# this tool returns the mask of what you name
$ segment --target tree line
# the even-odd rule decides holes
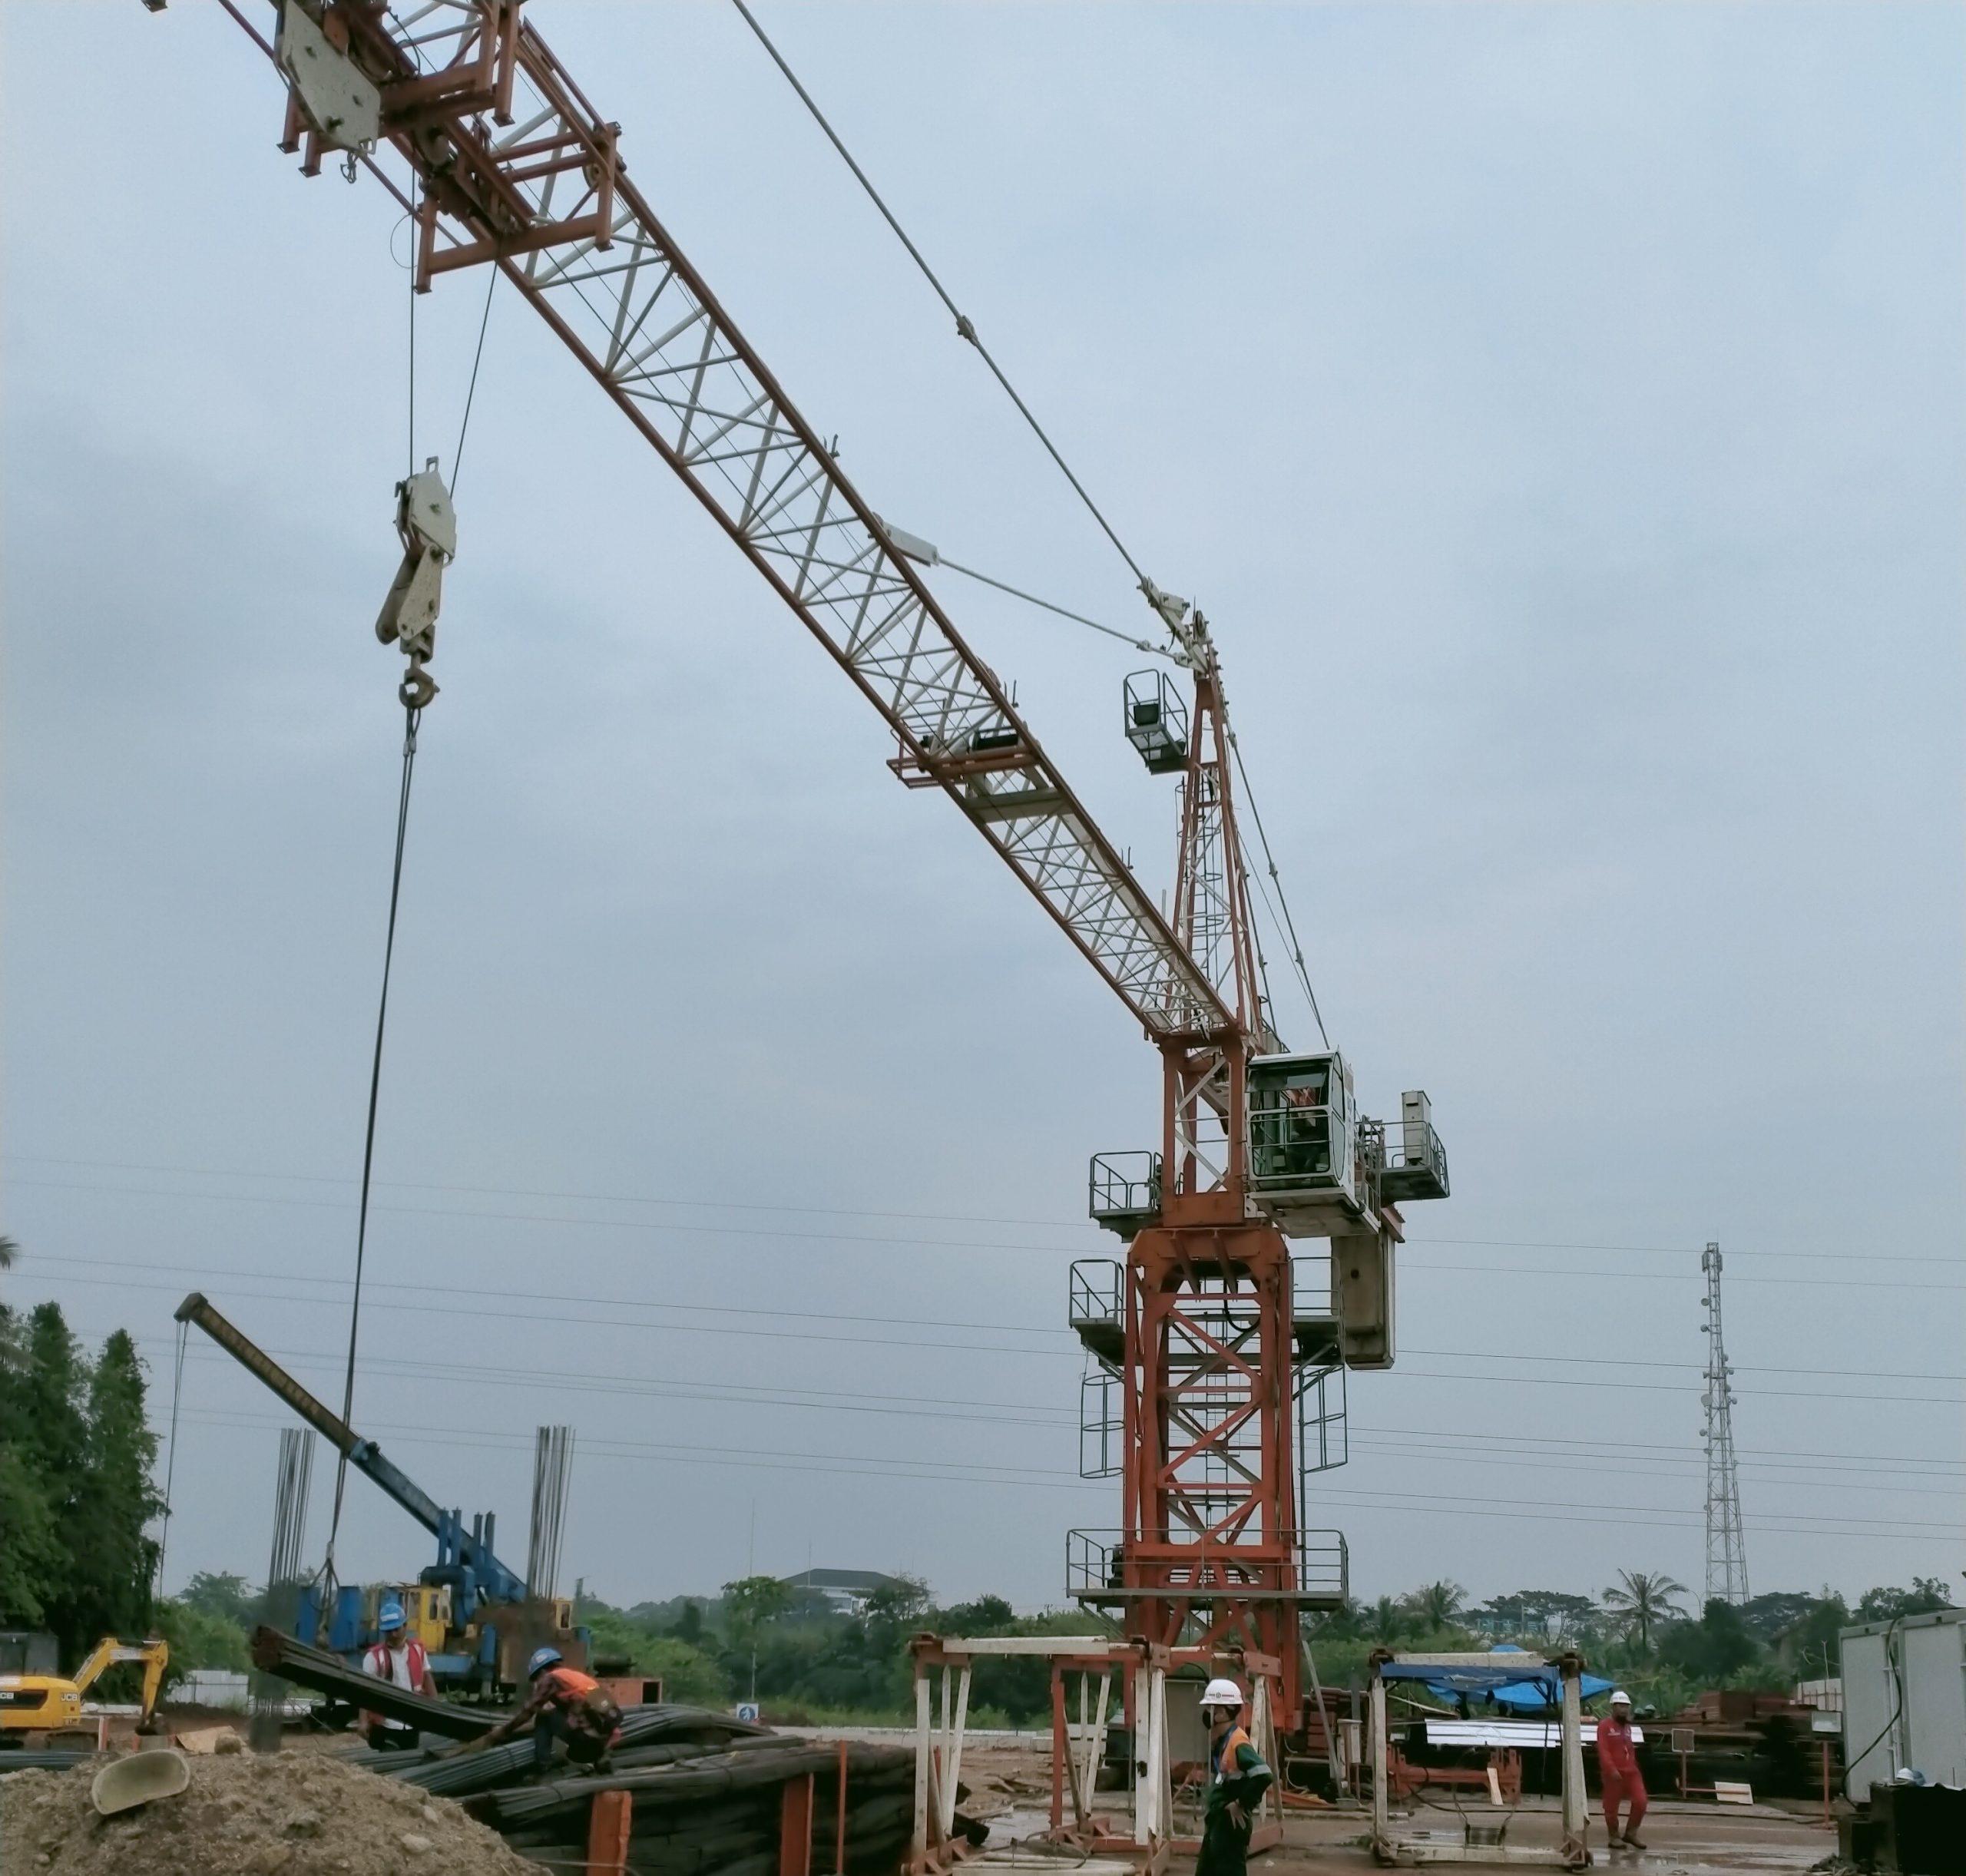
[[[42,1302],[24,1315],[0,1304],[0,1624],[52,1633],[68,1669],[104,1635],[137,1639],[151,1632],[157,1545],[147,1530],[162,1507],[151,1481],[157,1442],[146,1420],[144,1369],[131,1336],[117,1329],[92,1356],[71,1332],[58,1304]]]
[[[1690,1590],[1664,1573],[1627,1570],[1597,1597],[1551,1590],[1519,1590],[1474,1605],[1458,1584],[1442,1580],[1405,1594],[1347,1603],[1306,1627],[1323,1679],[1340,1686],[1360,1679],[1374,1647],[1465,1650],[1508,1643],[1536,1650],[1575,1649],[1595,1671],[1620,1680],[1640,1706],[1662,1713],[1679,1710],[1702,1690],[1733,1687],[1771,1688],[1839,1674],[1839,1632],[1848,1626],[1952,1607],[1949,1589],[1941,1578],[1915,1577],[1910,1586],[1874,1586],[1852,1604],[1835,1590],[1767,1592],[1736,1605],[1716,1599],[1690,1608]]]

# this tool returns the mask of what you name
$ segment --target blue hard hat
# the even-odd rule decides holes
[[[561,1663],[564,1658],[560,1651],[549,1645],[537,1649],[530,1658],[527,1669],[528,1679],[535,1678],[545,1669]]]
[[[393,1599],[384,1600],[380,1607],[378,1616],[379,1628],[385,1632],[402,1628],[405,1626],[405,1616],[402,1603]]]

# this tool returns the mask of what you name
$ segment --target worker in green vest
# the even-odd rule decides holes
[[[1196,1866],[1196,1876],[1245,1876],[1254,1815],[1263,1795],[1273,1782],[1273,1774],[1255,1747],[1242,1722],[1244,1699],[1235,1682],[1219,1677],[1207,1682],[1201,1703],[1201,1716],[1210,1732],[1210,1777],[1201,1845]]]

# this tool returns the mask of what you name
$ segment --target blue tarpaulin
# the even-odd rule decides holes
[[[1382,1663],[1379,1672],[1383,1679],[1418,1681],[1441,1698],[1457,1702],[1465,1698],[1469,1712],[1538,1712],[1557,1707],[1561,1699],[1561,1676],[1554,1663],[1526,1669],[1521,1658],[1525,1651],[1507,1646],[1494,1649],[1488,1660],[1446,1666],[1424,1662]],[[1612,1689],[1612,1682],[1584,1672],[1579,1677],[1580,1697],[1586,1701]]]

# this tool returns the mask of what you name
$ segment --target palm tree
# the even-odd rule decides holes
[[[1627,1636],[1636,1635],[1641,1653],[1650,1654],[1653,1626],[1666,1618],[1683,1616],[1685,1613],[1673,1600],[1688,1593],[1685,1585],[1664,1574],[1620,1571],[1620,1583],[1604,1591],[1602,1603]]]
[[[1458,1584],[1448,1580],[1438,1580],[1411,1593],[1405,1600],[1418,1626],[1429,1634],[1453,1627],[1465,1605],[1465,1593]]]
[[[1406,1614],[1393,1597],[1382,1595],[1365,1613],[1364,1623],[1368,1638],[1383,1646],[1389,1646],[1402,1636],[1408,1624]]]
[[[18,1254],[18,1242],[9,1236],[0,1236],[0,1272],[12,1269]]]

